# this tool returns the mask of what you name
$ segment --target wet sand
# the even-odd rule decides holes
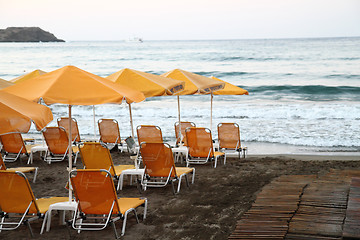
[[[147,197],[149,203],[146,221],[142,221],[142,211],[139,212],[140,224],[136,223],[135,218],[130,214],[123,239],[227,239],[234,230],[237,221],[251,206],[262,187],[269,183],[275,178],[282,175],[297,174],[315,174],[320,175],[325,174],[331,169],[360,169],[360,158],[356,156],[316,155],[249,155],[246,159],[228,158],[226,165],[220,164],[215,170],[210,164],[202,165],[194,165],[196,169],[195,183],[188,188],[184,180],[180,193],[174,196],[170,185],[164,188],[150,188],[140,194],[135,185],[130,186],[126,177],[123,190],[118,192],[118,197]],[[33,165],[39,167],[39,173],[36,183],[30,183],[37,198],[51,196],[68,196],[68,192],[64,187],[67,180],[67,162],[52,163],[50,166],[41,159],[36,152]],[[67,226],[59,225],[59,217],[56,213],[52,219],[50,231],[40,235],[42,220],[37,220],[31,223],[36,239],[114,239],[113,229],[109,227],[101,231],[84,231],[79,234]],[[26,226],[22,225],[19,229],[11,231],[4,231],[0,233],[1,239],[30,239],[30,234]],[[127,153],[111,152],[115,164],[128,164],[132,163]],[[25,157],[14,163],[6,163],[7,167],[26,166],[27,157]],[[119,233],[121,232],[122,221],[118,221],[116,225]],[[82,168],[81,158],[77,160],[76,168]],[[27,175],[32,181],[32,174]],[[177,166],[183,166],[180,162]]]

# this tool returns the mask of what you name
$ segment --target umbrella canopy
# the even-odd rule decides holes
[[[178,96],[178,120],[181,125],[180,108],[180,102],[179,95],[205,94],[210,93],[214,91],[223,89],[225,84],[225,83],[203,76],[190,72],[179,69],[175,69],[161,75],[162,76],[180,80],[185,82],[185,90],[177,94]],[[178,135],[181,136],[181,130]],[[181,126],[178,127],[181,129]]]
[[[223,89],[225,84],[216,80],[190,72],[179,69],[175,69],[173,70],[168,72],[161,75],[162,76],[182,81],[186,82],[185,83],[185,90],[175,95],[190,95],[198,93],[199,94],[209,93],[213,91],[217,91],[218,90]]]
[[[47,124],[53,120],[53,116],[50,108],[27,100],[12,94],[0,90],[0,113],[1,111],[0,120],[0,135],[5,133],[18,132],[25,133],[29,131],[32,122],[34,123],[38,131],[44,128]]]
[[[36,77],[40,76],[46,73],[47,72],[38,69],[36,70],[35,70],[31,72],[20,76],[11,80],[11,82],[15,83],[19,83],[25,80]]]
[[[184,81],[180,81],[153,74],[126,68],[110,75],[106,78],[114,82],[137,90],[142,92],[146,97],[161,96],[168,95],[172,95],[184,89],[185,85]]]
[[[241,88],[227,82],[213,76],[212,76],[209,78],[217,80],[221,82],[224,82],[225,84],[224,88],[221,90],[213,92],[213,95],[247,95],[249,94],[247,90]]]
[[[213,95],[247,95],[249,94],[247,90],[241,88],[222,80],[213,76],[209,77],[220,82],[226,83],[223,89],[213,92],[211,92],[211,103],[210,122],[210,128],[212,131],[212,121],[213,99]]]
[[[32,101],[38,101],[41,99],[47,104],[61,103],[71,105],[96,105],[106,103],[121,103],[124,97],[128,103],[135,102],[140,102],[145,99],[144,95],[140,92],[129,88],[125,86],[118,85],[109,80],[83,70],[73,66],[66,66],[56,70],[34,78],[28,79],[7,88],[3,90],[15,94]]]
[[[15,83],[10,82],[0,78],[0,89],[2,89],[10,86],[14,84]]]
[[[98,76],[73,66],[67,66],[37,77],[25,80],[3,90],[15,94],[20,95],[29,100],[38,101],[41,99],[47,104],[60,103],[69,105],[69,129],[71,129],[71,105],[94,105],[106,103],[121,103],[125,98],[128,103],[135,102],[139,102],[145,99],[144,95],[140,92],[129,88],[125,86],[118,85],[107,79]],[[69,171],[72,170],[72,141],[71,130],[69,133]],[[69,202],[72,198],[72,193],[69,188]]]
[[[183,91],[185,83],[182,81],[177,80],[153,74],[140,71],[127,68],[123,69],[106,77],[106,78],[118,84],[121,84],[136,90],[140,91],[147,97],[161,96],[172,95],[181,91]],[[132,117],[131,106],[129,103],[129,108],[131,131],[133,139],[134,137],[134,133],[133,122]]]

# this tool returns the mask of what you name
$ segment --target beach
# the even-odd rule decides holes
[[[146,221],[142,220],[142,211],[137,212],[141,223],[137,224],[133,215],[129,215],[125,236],[121,239],[227,239],[234,230],[237,222],[247,210],[249,210],[262,188],[278,177],[286,175],[310,175],[314,174],[319,177],[325,175],[332,169],[343,169],[360,170],[359,156],[315,155],[283,155],[250,155],[244,159],[228,158],[226,165],[220,163],[217,168],[212,168],[211,164],[201,165],[195,165],[196,169],[195,183],[187,187],[184,181],[179,194],[173,195],[170,185],[163,188],[150,188],[144,192],[140,193],[135,185],[129,185],[128,179],[125,180],[123,191],[118,191],[118,197],[146,197],[149,202]],[[40,159],[40,155],[36,152],[33,166],[40,167],[36,183],[29,182],[36,197],[68,196],[68,191],[64,188],[67,180],[67,161],[49,164]],[[59,214],[53,214],[50,231],[40,235],[42,220],[37,220],[31,223],[36,239],[114,239],[113,229],[109,227],[101,231],[84,231],[79,234],[67,226],[59,225]],[[5,239],[25,239],[30,238],[30,234],[26,226],[22,225],[18,230],[1,232],[1,237]],[[112,151],[111,154],[115,164],[132,164],[129,154]],[[28,158],[24,157],[19,161],[12,163],[6,163],[7,167],[24,166]],[[81,157],[77,162],[76,168],[82,169]],[[123,222],[119,221],[116,225],[119,233]],[[31,181],[32,175],[26,174]],[[177,167],[185,164],[177,163]],[[71,217],[67,212],[67,218]]]
[[[47,73],[71,64],[104,78],[126,67],[160,75],[173,69],[180,68],[207,77],[214,76],[247,90],[250,95],[234,96],[214,96],[212,110],[210,106],[210,95],[198,95],[180,96],[180,102],[174,95],[149,98],[142,102],[131,104],[133,125],[156,125],[161,128],[164,141],[173,145],[175,141],[174,125],[181,114],[181,121],[193,121],[197,126],[211,129],[212,139],[217,140],[217,123],[234,122],[240,125],[242,145],[248,147],[247,158],[228,158],[226,165],[220,163],[215,170],[210,164],[196,166],[195,183],[189,187],[183,182],[180,193],[174,196],[171,187],[151,188],[142,193],[126,179],[123,190],[118,192],[118,197],[146,197],[149,202],[146,221],[142,220],[143,212],[139,211],[140,223],[130,214],[123,239],[227,239],[234,232],[237,223],[252,206],[263,189],[281,176],[314,175],[317,180],[335,170],[360,170],[360,113],[359,50],[360,37],[340,38],[266,39],[179,41],[147,41],[137,44],[120,41],[77,41],[62,43],[5,43],[0,46],[0,51],[5,57],[0,60],[0,78],[10,80],[39,68]],[[121,138],[125,139],[131,135],[129,104],[104,104],[93,106],[72,106],[72,115],[78,122],[81,139],[99,140],[97,121],[105,118],[118,120]],[[68,191],[64,188],[68,179],[67,161],[47,165],[36,152],[33,165],[40,167],[36,183],[29,182],[37,198],[52,196],[68,196]],[[31,223],[37,239],[114,239],[113,229],[109,227],[102,231],[83,232],[79,234],[67,226],[59,225],[59,214],[54,214],[51,223],[51,230],[40,236],[41,220]],[[26,226],[21,226],[18,230],[1,232],[0,237],[6,239],[28,239],[30,235]],[[64,104],[50,104],[54,120],[47,126],[57,126],[56,119],[68,116],[68,105]],[[133,164],[129,154],[111,151],[115,164]],[[41,135],[33,126],[23,138],[34,138],[38,144],[42,141]],[[13,163],[6,163],[7,167],[26,166],[27,157]],[[84,168],[79,157],[76,168]],[[120,233],[122,220],[115,225]],[[212,126],[209,118],[212,111]],[[176,166],[185,166],[182,162]],[[345,190],[343,197],[347,197]],[[52,56],[52,61],[47,60]]]

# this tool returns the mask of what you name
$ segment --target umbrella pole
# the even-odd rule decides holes
[[[134,140],[134,136],[133,121],[132,116],[131,105],[132,104],[128,103],[129,109],[130,120],[131,130],[132,137]]]
[[[212,118],[213,104],[213,94],[211,91],[211,105],[210,120],[210,129],[212,132]]]
[[[95,105],[93,105],[93,116],[94,130],[94,137],[96,140],[96,127],[95,112]]]
[[[71,108],[72,110],[72,105],[68,105],[69,109],[69,142],[68,151],[69,167],[68,171],[70,172],[72,169],[72,120],[71,115],[72,117]],[[69,202],[73,201],[72,200],[72,191],[70,185],[70,174],[68,179],[69,181]]]
[[[179,132],[178,137],[179,135],[179,144],[182,145],[181,142],[182,142],[181,131],[181,123],[180,108],[180,97],[178,94],[177,98],[178,104],[178,114],[179,128]]]

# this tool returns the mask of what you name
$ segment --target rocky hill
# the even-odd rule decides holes
[[[59,39],[55,37],[52,33],[47,32],[38,27],[9,27],[5,29],[0,29],[0,42],[64,42],[64,40]]]

